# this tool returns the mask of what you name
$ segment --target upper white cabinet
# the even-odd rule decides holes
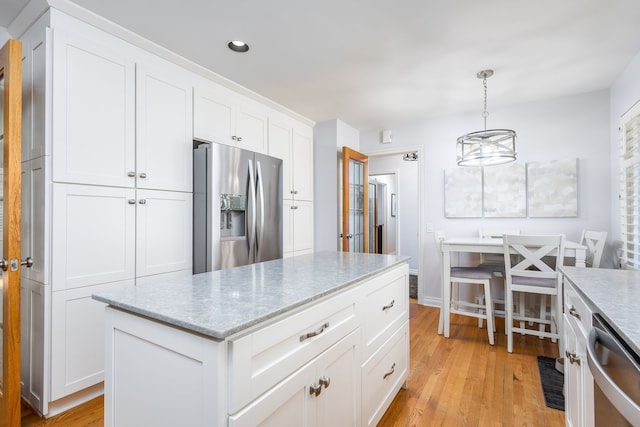
[[[179,191],[191,191],[192,187],[192,92],[190,82],[182,76],[177,66],[169,64],[151,67],[138,64],[136,73],[136,169],[128,172],[135,172],[138,188],[146,188]]]
[[[267,108],[252,100],[211,82],[210,84],[200,84],[194,88],[194,105],[193,134],[195,138],[212,142],[216,142],[241,148],[260,153],[267,153],[267,131],[268,117]]]
[[[135,187],[180,191],[191,191],[192,105],[190,82],[181,74],[179,68],[169,63],[150,67],[142,63],[135,63],[128,52],[55,30],[53,48],[53,181],[99,185]]]
[[[135,116],[134,112],[135,96],[135,64],[120,50],[92,42],[86,38],[67,34],[55,28],[53,40],[53,74],[52,141],[53,181],[134,187],[135,179],[127,174],[135,169]]]
[[[313,197],[313,144],[312,129],[286,120],[271,119],[269,121],[269,149],[268,154],[283,160],[283,198],[288,199],[312,201]]]

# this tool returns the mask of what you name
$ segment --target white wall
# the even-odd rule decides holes
[[[341,209],[341,147],[346,146],[359,151],[359,132],[355,129],[338,119],[316,123],[314,130],[314,251],[332,250],[340,250],[340,243],[339,235],[341,227],[340,221]]]
[[[369,174],[382,173],[387,173],[391,171],[397,171],[397,190],[398,198],[397,205],[398,209],[397,218],[400,218],[397,222],[398,243],[397,254],[412,257],[409,261],[409,268],[413,270],[418,270],[418,224],[416,212],[418,211],[418,171],[417,162],[403,162],[401,154],[392,154],[394,155],[374,156],[369,158]]]
[[[513,128],[518,134],[517,149],[519,162],[525,162],[578,158],[579,194],[579,212],[577,218],[521,219],[448,219],[444,217],[444,202],[443,181],[445,168],[455,168],[456,147],[455,142],[459,135],[473,131],[481,130],[483,124],[480,111],[472,113],[452,115],[407,126],[393,129],[394,139],[391,147],[385,144],[385,149],[420,146],[422,154],[419,161],[424,163],[424,179],[422,192],[424,211],[402,211],[422,216],[424,228],[428,222],[433,224],[434,230],[443,230],[448,237],[476,236],[479,228],[518,228],[524,233],[563,233],[571,240],[578,240],[582,229],[609,230],[611,222],[611,212],[607,201],[611,200],[611,185],[610,164],[606,159],[611,158],[609,96],[609,90],[518,105],[490,112],[488,128]],[[424,265],[423,276],[424,297],[422,302],[436,304],[440,301],[440,264],[432,234],[423,230],[421,241]],[[375,152],[381,149],[379,131],[361,133],[360,146],[363,153]]]
[[[619,203],[618,196],[621,192],[619,180],[620,170],[619,148],[620,140],[619,128],[621,116],[640,100],[640,58],[640,51],[615,81],[610,90],[610,131],[611,153],[610,161],[611,173],[611,185],[610,206],[612,222],[610,232],[611,242],[619,242],[621,238]]]
[[[4,27],[0,27],[0,47],[2,47],[10,37],[8,32]]]

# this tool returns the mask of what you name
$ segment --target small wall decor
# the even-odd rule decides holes
[[[526,200],[527,191],[526,182],[526,169],[524,163],[512,163],[510,164],[502,165],[483,168],[483,211],[484,217],[491,218],[517,218],[526,217],[526,209],[527,205]]]
[[[569,159],[544,162],[532,162],[527,164],[527,183],[528,213],[529,217],[576,217],[578,213],[577,182],[577,159]]]
[[[467,218],[482,217],[482,168],[457,168],[455,169],[445,170],[444,177],[445,217],[450,218]]]

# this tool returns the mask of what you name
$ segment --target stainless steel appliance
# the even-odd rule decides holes
[[[194,207],[193,274],[276,259],[282,257],[282,161],[276,158],[221,144],[195,140],[194,145],[193,165],[194,177]]]
[[[589,335],[589,341],[587,347],[587,361],[594,380],[594,413],[596,426],[640,426],[640,356],[627,346],[600,315],[596,313],[593,317],[593,327]]]

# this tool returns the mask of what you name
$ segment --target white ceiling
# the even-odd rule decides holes
[[[325,0],[321,1],[287,0],[191,0],[169,1],[147,0],[59,0],[72,2],[98,14],[315,121],[337,118],[360,130],[390,128],[450,113],[482,110],[483,83],[475,77],[477,71],[492,67],[496,73],[488,82],[490,109],[530,101],[606,89],[640,50],[640,0],[469,0]],[[0,5],[0,26],[5,27],[28,0],[1,0]],[[252,49],[246,54],[233,53],[225,46],[230,39],[240,39],[249,43]]]

